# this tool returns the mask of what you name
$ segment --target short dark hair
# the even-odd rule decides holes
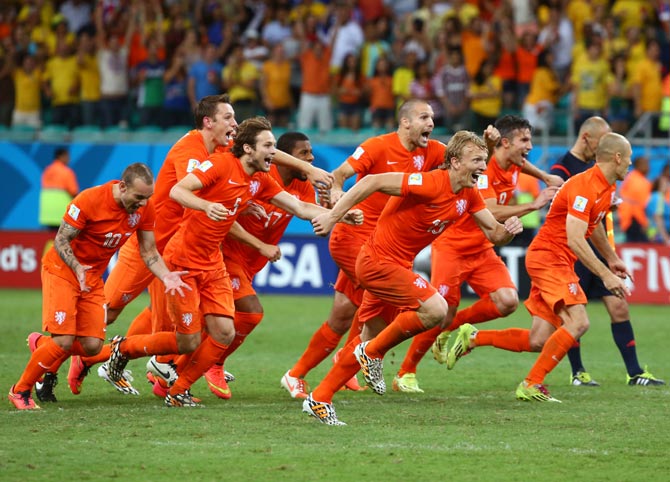
[[[257,116],[245,120],[238,126],[238,130],[234,140],[231,152],[235,157],[240,158],[244,155],[244,151],[243,146],[246,144],[252,146],[256,146],[256,139],[259,133],[267,130],[271,131],[272,129],[271,123],[265,117]]]
[[[61,146],[59,147],[57,147],[54,152],[54,158],[58,159],[59,158],[65,154],[67,154],[69,150],[68,149],[67,147]]]
[[[281,135],[277,141],[277,149],[290,154],[294,149],[296,144],[301,141],[309,141],[308,136],[303,133],[299,132],[291,131],[293,132],[287,132]]]
[[[198,103],[194,110],[194,117],[196,129],[202,129],[204,124],[203,120],[206,117],[214,117],[218,108],[219,104],[224,103],[230,104],[230,99],[228,94],[224,94],[212,95],[203,97]]]
[[[143,163],[138,162],[130,165],[126,167],[122,174],[121,179],[128,186],[132,185],[135,179],[139,178],[148,185],[154,184],[154,179],[153,174],[149,166]]]
[[[514,136],[515,131],[526,129],[532,130],[531,124],[527,119],[514,115],[507,114],[497,119],[494,124],[500,133],[501,139],[505,138],[509,139]]]

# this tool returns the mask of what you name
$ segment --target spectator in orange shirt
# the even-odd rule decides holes
[[[339,127],[346,128],[356,131],[360,128],[361,122],[362,97],[364,82],[360,69],[360,62],[356,54],[350,53],[345,56],[340,72],[336,75],[334,91],[337,100],[338,114],[338,123]]]
[[[651,195],[652,182],[646,177],[649,171],[649,160],[645,157],[637,157],[633,163],[634,167],[626,177],[621,186],[620,191],[620,195],[623,201],[619,208],[619,219],[621,230],[625,233],[627,242],[648,242],[646,232],[648,225],[648,219],[645,213],[645,208]]]
[[[309,130],[316,118],[319,131],[325,133],[331,130],[333,123],[330,93],[331,89],[330,62],[332,49],[330,45],[326,45],[319,40],[303,36],[300,56],[299,58],[303,80],[298,111],[298,128],[302,131]]]
[[[70,155],[68,149],[64,147],[60,147],[55,150],[53,162],[47,166],[42,175],[39,211],[39,223],[45,226],[52,230],[57,231],[61,223],[62,215],[70,201],[79,193],[79,187],[75,172],[68,166],[70,159]]]

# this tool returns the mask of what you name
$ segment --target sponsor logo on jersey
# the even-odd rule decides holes
[[[136,227],[138,225],[141,218],[141,215],[137,213],[133,213],[128,216],[128,225],[132,228]]]
[[[408,176],[408,185],[422,185],[422,174],[418,173],[413,173]]]
[[[198,165],[197,168],[203,172],[207,172],[206,171],[213,167],[213,163],[209,160],[207,160]]]
[[[77,220],[80,213],[80,208],[78,208],[75,204],[71,204],[68,210],[68,215],[75,220]]]
[[[423,155],[416,155],[418,156],[413,156],[413,163],[414,167],[418,170],[422,170],[422,169],[424,165],[425,159]]]
[[[459,199],[456,203],[456,209],[459,216],[463,214],[466,210],[467,206],[467,201],[463,199]]]
[[[568,288],[569,292],[573,295],[577,295],[578,291],[578,287],[577,283],[569,283]]]
[[[419,277],[417,277],[414,282],[413,284],[419,288],[423,289],[427,287],[427,283],[423,278]]]
[[[192,159],[189,159],[187,165],[186,172],[190,173],[200,165],[200,161],[197,159],[190,158]]]
[[[58,325],[62,325],[65,321],[66,317],[66,312],[62,311],[56,311],[55,314],[55,321]]]
[[[252,196],[255,196],[257,193],[260,187],[260,182],[255,180],[253,181],[251,181],[249,185],[249,189]]]
[[[586,208],[588,203],[588,199],[581,196],[576,196],[576,197],[573,204],[573,209],[574,209],[579,212],[584,212]]]

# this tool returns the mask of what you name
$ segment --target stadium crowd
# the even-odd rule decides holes
[[[393,130],[395,109],[404,99],[419,98],[429,101],[436,114],[436,125],[453,132],[464,127],[478,132],[504,113],[522,113],[537,131],[560,132],[571,121],[577,129],[586,118],[601,114],[616,132],[626,132],[642,114],[651,113],[654,136],[665,136],[670,122],[670,0],[422,0],[243,0],[8,0],[0,5],[0,125],[40,125],[151,126],[192,125],[192,110],[202,97],[227,91],[241,120],[261,112],[276,126],[328,131],[333,127],[356,130],[363,126]]]

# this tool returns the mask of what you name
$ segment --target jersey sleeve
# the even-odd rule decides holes
[[[588,179],[588,177],[583,177],[578,180],[576,178],[574,182],[564,184],[564,189],[566,189],[567,213],[587,223],[589,222],[590,212],[594,208],[595,200],[592,191],[583,181],[584,179]]]
[[[468,203],[469,208],[468,211],[471,215],[487,208],[484,198],[481,192],[477,189],[468,189],[469,196]]]
[[[93,202],[93,191],[89,189],[83,191],[72,200],[68,206],[62,219],[68,224],[80,230],[84,228],[88,220],[90,215],[94,210],[95,202]]]
[[[448,174],[444,171],[435,170],[425,173],[404,173],[403,175],[401,196],[411,196],[425,200],[431,200],[438,197],[447,189],[451,191],[450,187],[444,186],[444,179],[449,180]]]
[[[492,183],[489,177],[488,173],[483,173],[485,174],[480,175],[477,181],[477,188],[481,195],[484,199],[488,199],[492,198],[497,200],[497,195],[496,191],[492,187]]]
[[[220,179],[224,177],[227,164],[225,159],[221,159],[221,155],[215,153],[208,159],[196,166],[190,173],[194,174],[201,182],[204,188],[213,185]]]
[[[352,167],[357,174],[366,174],[371,171],[372,167],[379,155],[379,152],[377,139],[373,138],[364,142],[356,148],[356,150],[347,159],[347,161]]]

